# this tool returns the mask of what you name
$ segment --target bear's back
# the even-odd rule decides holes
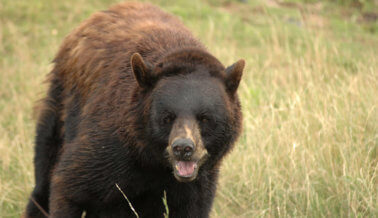
[[[113,6],[108,10],[99,12],[94,14],[66,37],[54,61],[56,66],[53,71],[60,80],[64,81],[64,89],[71,91],[75,87],[79,87],[83,90],[74,90],[81,92],[83,97],[95,88],[96,84],[118,79],[120,69],[126,73],[128,78],[131,76],[130,65],[130,58],[132,54],[136,52],[142,55],[146,62],[155,63],[159,58],[176,49],[188,47],[194,47],[205,49],[203,45],[198,41],[194,37],[181,21],[169,14],[150,4],[133,2],[135,3],[124,3]]]

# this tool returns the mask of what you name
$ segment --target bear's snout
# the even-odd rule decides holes
[[[186,118],[178,118],[175,122],[171,130],[169,144],[167,148],[168,156],[173,168],[174,175],[178,181],[183,182],[189,182],[193,180],[197,177],[198,170],[205,160],[207,156],[207,152],[203,144],[201,136],[199,127],[197,123],[194,119]]]
[[[172,146],[173,153],[177,159],[182,160],[186,160],[186,161],[190,160],[194,152],[195,148],[194,142],[190,139],[186,138],[181,138],[183,139],[177,139],[173,142],[171,146]]]

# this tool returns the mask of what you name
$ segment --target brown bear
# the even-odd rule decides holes
[[[85,211],[86,217],[135,217],[134,212],[116,185],[124,192],[139,217],[162,217],[166,210],[162,200],[165,191],[170,217],[208,217],[214,197],[221,160],[233,146],[241,131],[242,116],[237,91],[244,66],[244,60],[240,60],[226,69],[217,59],[207,52],[205,48],[178,19],[150,4],[136,3],[122,3],[93,15],[66,37],[54,61],[54,67],[49,76],[49,90],[41,108],[37,128],[34,165],[36,184],[25,213],[25,217],[44,217],[47,213],[52,217],[80,217]]]

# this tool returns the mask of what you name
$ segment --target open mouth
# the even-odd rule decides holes
[[[198,170],[198,166],[197,162],[193,161],[175,161],[174,172],[175,177],[180,181],[185,182],[191,181],[195,179],[197,175]]]

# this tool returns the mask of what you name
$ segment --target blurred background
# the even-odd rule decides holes
[[[378,36],[378,0],[170,0],[156,0],[151,2],[178,16],[221,62],[228,66],[240,58],[245,58],[247,64],[239,91],[244,113],[244,131],[238,143],[222,165],[219,185],[211,217],[377,217],[378,211],[377,153],[378,139]],[[51,62],[65,35],[95,11],[107,9],[116,0],[68,0],[62,1],[40,0],[0,0],[0,217],[20,217],[34,184],[33,167],[33,141],[35,133],[35,122],[32,109],[35,102],[43,96],[46,90],[45,77],[52,67]]]

